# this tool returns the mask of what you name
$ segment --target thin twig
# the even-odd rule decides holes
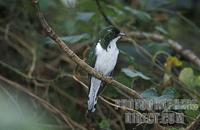
[[[3,85],[0,85],[1,90],[2,88],[2,92],[4,92],[7,96],[13,103],[14,105],[15,103],[16,108],[18,111],[19,112],[22,114],[23,113],[21,109],[20,104],[18,104],[16,100],[13,96],[13,95],[8,92],[9,91],[5,89]]]
[[[109,105],[110,106],[117,108],[115,109],[120,109],[124,111],[127,111],[139,114],[140,116],[146,118],[147,119],[143,114],[138,111],[124,106],[120,106],[113,103],[109,101],[102,96],[98,97],[105,103]],[[83,86],[84,86],[85,89],[88,89],[89,87],[81,81],[75,76],[73,76],[73,79]]]
[[[73,103],[78,104],[84,107],[86,107],[86,104],[85,106],[84,102],[81,101],[77,99],[77,100],[71,96],[66,93],[64,92],[66,91],[64,91],[58,87],[54,85],[52,85],[55,91],[61,95],[62,96],[72,101]]]
[[[58,109],[45,100],[39,97],[33,93],[29,90],[17,83],[5,78],[6,77],[4,77],[0,75],[0,80],[1,80],[10,85],[27,94],[38,101],[40,103],[48,110],[52,112],[61,116],[64,121],[68,124],[71,129],[75,129],[73,125],[72,127],[71,121],[68,121],[73,119],[71,119]],[[79,126],[76,125],[77,128],[84,130],[85,130],[87,129],[83,127],[79,125]]]
[[[99,1],[100,0],[94,0],[96,1],[96,5],[97,5],[99,11],[103,17],[106,22],[110,25],[114,26],[114,23],[108,18],[103,10]]]
[[[28,75],[31,79],[32,75],[32,74],[35,68],[36,64],[37,57],[36,52],[36,50],[34,48],[32,52],[31,50],[32,54],[32,62],[29,70]]]
[[[198,115],[196,119],[194,119],[196,120],[192,122],[185,130],[197,130],[198,127],[200,127],[200,115]]]
[[[144,32],[132,32],[128,34],[130,35],[130,36],[137,39],[142,39],[142,40],[146,39],[150,39],[154,41],[161,42],[167,41],[167,42],[171,47],[173,49],[179,53],[183,56],[185,57],[195,64],[199,67],[200,67],[200,58],[195,54],[191,50],[185,49],[184,48],[182,45],[175,41],[170,39],[165,39],[165,37],[159,34],[148,33]]]
[[[113,107],[121,109],[125,111],[128,111],[135,112],[140,114],[142,114],[137,111],[136,110],[125,107],[119,106],[115,104],[110,102],[103,97],[101,95],[99,98],[104,102],[108,104]],[[75,76],[73,76],[73,79],[83,86],[84,86],[85,89],[88,89],[89,87],[81,81]]]
[[[155,8],[157,9],[151,9],[146,11],[155,12],[163,12],[168,14],[173,15],[178,17],[190,26],[192,27],[192,29],[196,30],[199,34],[200,32],[200,28],[193,22],[189,19],[184,16],[184,15],[179,12],[174,11],[167,9],[159,8]]]

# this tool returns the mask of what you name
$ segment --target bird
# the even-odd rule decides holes
[[[95,43],[92,48],[91,48],[87,59],[87,63],[97,71],[101,73],[105,76],[113,77],[112,76],[112,74],[117,62],[119,51],[119,50],[116,44],[124,35],[125,37],[125,33],[121,32],[120,31],[119,29],[113,26],[109,26],[100,31],[97,39]],[[87,103],[88,107],[88,113],[92,113],[95,112],[97,103],[98,97],[104,89],[106,84],[102,81],[90,75],[89,76],[89,84],[88,99]]]

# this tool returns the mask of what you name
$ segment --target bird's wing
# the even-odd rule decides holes
[[[101,83],[98,93],[97,92],[97,97],[104,91],[106,84],[105,82],[101,82]],[[113,72],[112,70],[110,73],[105,76],[112,76]]]
[[[94,68],[96,60],[96,56],[95,51],[96,44],[94,44],[90,50],[88,55],[87,60],[86,62],[92,67]],[[89,85],[89,90],[90,92],[91,80],[91,75],[88,75],[89,83],[88,87]]]
[[[95,48],[96,47],[92,47],[90,50],[87,60],[87,62],[90,66],[94,68],[96,59]]]

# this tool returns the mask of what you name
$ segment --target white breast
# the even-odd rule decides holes
[[[99,42],[97,45],[95,49],[97,57],[95,65],[95,69],[100,72],[104,74],[105,75],[106,75],[111,72],[114,68],[116,64],[118,57],[119,51],[116,45],[116,41],[121,37],[118,37],[113,40],[112,40],[108,46],[107,50],[102,48],[101,44]]]

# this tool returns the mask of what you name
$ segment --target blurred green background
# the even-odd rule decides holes
[[[81,81],[87,84],[87,73],[81,69],[65,55],[51,39],[47,37],[42,29],[32,4],[31,0],[0,0],[0,101],[0,130],[52,130],[85,129],[119,130],[144,129],[151,129],[153,125],[128,125],[124,123],[124,110],[117,110],[100,100],[98,102],[97,112],[93,123],[88,123],[85,117],[87,106],[87,92],[82,85],[73,78],[74,74]],[[114,74],[115,79],[140,93],[146,98],[167,99],[179,98],[196,99],[200,104],[200,69],[189,60],[171,48],[166,41],[159,42],[151,39],[137,39],[133,38],[137,44],[132,43],[124,40],[119,43],[118,47],[121,51]],[[163,36],[167,39],[172,39],[180,43],[184,48],[192,50],[198,56],[200,56],[200,36],[200,1],[196,0],[119,0],[112,1],[108,0],[99,0],[103,10],[109,19],[128,34],[134,32],[147,32],[151,34],[159,34]],[[95,40],[100,30],[108,26],[97,6],[95,0],[39,0],[40,6],[48,22],[55,31],[78,56],[83,59],[87,59],[87,52]],[[183,128],[190,124],[200,112],[199,109],[195,111],[188,110],[176,111],[185,113],[185,124],[181,124],[165,125],[165,127],[175,130]],[[128,98],[127,94],[116,88],[110,86],[104,91],[103,96],[113,99]],[[17,85],[21,86],[23,89],[16,88]],[[57,108],[62,113],[56,112]],[[30,94],[34,94],[41,100]],[[52,108],[49,104],[55,107],[56,109]],[[66,119],[61,115],[65,115]]]

